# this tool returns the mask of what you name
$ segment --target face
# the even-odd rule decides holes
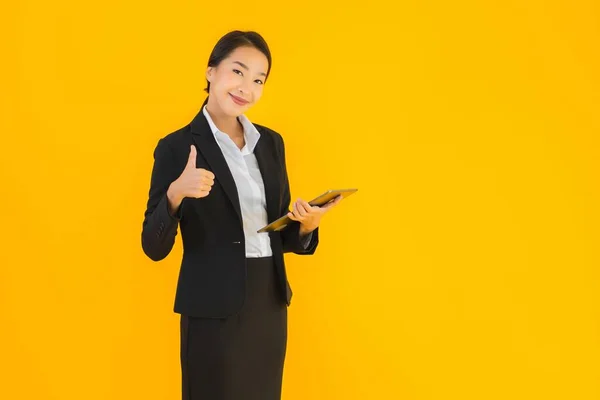
[[[238,47],[216,67],[207,67],[206,77],[210,84],[209,102],[216,104],[225,115],[236,117],[242,114],[256,103],[261,98],[268,68],[268,60],[262,52],[252,47]]]

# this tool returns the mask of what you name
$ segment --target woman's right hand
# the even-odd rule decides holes
[[[172,212],[178,208],[185,197],[196,198],[200,198],[208,196],[214,184],[215,175],[210,171],[200,168],[196,168],[197,151],[194,145],[191,145],[189,157],[185,168],[179,178],[172,182],[167,192],[167,196],[169,200],[169,204]]]

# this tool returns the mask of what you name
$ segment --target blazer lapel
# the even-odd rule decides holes
[[[233,206],[242,225],[241,209],[236,184],[223,154],[214,137],[204,114],[200,111],[191,124],[192,135],[198,149],[206,160],[215,176],[216,181],[220,183]],[[261,135],[255,147],[254,152],[264,182],[268,219],[269,223],[281,217],[279,201],[280,193],[280,184],[283,167],[277,159],[274,142],[268,133],[258,131]]]
[[[220,183],[225,193],[231,202],[239,218],[241,225],[242,223],[241,211],[237,189],[235,182],[228,165],[222,152],[216,141],[204,114],[200,111],[191,124],[192,136],[198,150],[206,160],[215,176],[215,181]]]
[[[254,150],[255,155],[259,166],[265,187],[268,221],[269,223],[281,217],[279,203],[280,183],[280,179],[283,167],[280,165],[275,156],[276,152],[273,141],[268,133],[260,132],[261,136]]]

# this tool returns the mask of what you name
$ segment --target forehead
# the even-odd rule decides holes
[[[231,63],[237,61],[242,63],[249,67],[252,71],[260,73],[261,72],[266,73],[268,69],[268,61],[265,55],[260,51],[253,47],[247,46],[243,46],[235,49],[224,61]]]

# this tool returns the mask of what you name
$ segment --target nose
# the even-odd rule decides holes
[[[249,78],[245,78],[240,85],[238,89],[238,90],[241,94],[245,96],[249,94],[250,94],[250,87],[251,83]]]

